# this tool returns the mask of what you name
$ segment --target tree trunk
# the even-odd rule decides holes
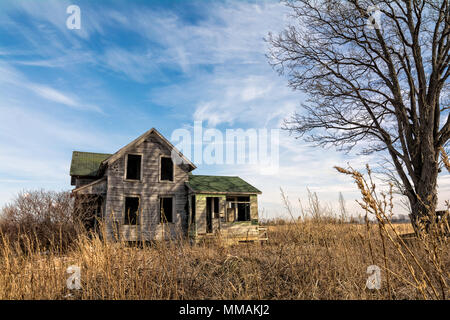
[[[429,141],[428,141],[422,145],[422,159],[421,167],[417,170],[419,178],[417,183],[415,186],[415,194],[408,197],[411,205],[411,222],[416,233],[423,229],[427,230],[432,218],[434,220],[437,203],[437,178],[439,169],[438,162],[439,151],[435,151],[433,144]]]

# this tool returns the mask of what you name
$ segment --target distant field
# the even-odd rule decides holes
[[[411,224],[409,223],[400,223],[398,224],[393,224],[398,233],[403,234],[409,234],[414,232],[414,231]]]
[[[409,234],[414,232],[414,231],[411,224],[409,223],[395,223],[397,224],[393,224],[393,226],[398,233],[401,234]],[[351,225],[356,227],[355,229],[363,232],[366,227],[366,225],[362,224],[353,224]],[[275,226],[268,226],[268,228],[271,232],[275,232],[276,230],[281,228],[282,230],[282,225],[277,225]]]
[[[326,221],[306,221],[268,227],[269,241],[264,244],[242,244],[234,246],[223,246],[220,238],[209,244],[192,246],[185,242],[159,243],[142,248],[130,247],[120,243],[110,243],[84,237],[71,246],[68,252],[60,252],[56,245],[47,252],[32,249],[32,240],[21,249],[3,239],[3,244],[0,248],[0,299],[403,299],[448,298],[450,291],[443,283],[449,283],[450,258],[448,242],[443,242],[436,256],[441,260],[435,262],[439,269],[431,262],[429,253],[419,241],[410,243],[408,247],[414,258],[404,249],[405,261],[393,243],[380,237],[378,226],[372,224],[369,231],[365,225],[348,224]],[[67,275],[66,270],[69,265],[80,266],[82,290],[69,290],[66,286]],[[381,290],[366,289],[367,269],[369,265],[378,265],[381,271]],[[412,230],[408,224],[394,226],[401,233],[408,233]],[[411,274],[409,267],[415,269],[415,275]]]

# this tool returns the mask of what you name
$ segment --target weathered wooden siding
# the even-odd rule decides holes
[[[188,170],[174,164],[174,182],[159,181],[159,166],[160,156],[170,156],[170,149],[155,135],[151,135],[144,142],[126,153],[133,153],[142,154],[142,181],[125,181],[125,155],[109,165],[106,173],[108,181],[107,185],[106,216],[109,217],[108,230],[112,237],[114,222],[118,223],[120,239],[128,241],[162,239],[172,237],[177,234],[185,234],[187,227],[187,213],[185,209],[187,198],[185,183],[188,179]],[[124,204],[126,196],[140,196],[140,209],[139,226],[124,225]],[[174,223],[161,224],[159,220],[159,200],[160,196],[174,196]]]
[[[221,231],[220,233],[222,237],[227,238],[237,238],[240,240],[253,240],[258,238],[259,234],[259,229],[258,225],[254,225],[248,221],[243,222],[223,223],[221,227]]]
[[[257,195],[250,195],[250,216],[252,221],[254,220],[258,221],[258,208]]]

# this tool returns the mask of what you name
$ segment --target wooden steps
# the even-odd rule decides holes
[[[236,233],[219,232],[215,233],[206,233],[198,234],[190,238],[196,243],[205,243],[220,242],[229,245],[241,243],[260,243],[268,241],[268,235],[266,227],[257,227],[256,230],[258,232]]]

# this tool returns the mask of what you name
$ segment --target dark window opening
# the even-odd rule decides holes
[[[214,216],[215,218],[219,218],[219,202],[220,198],[216,197],[214,197],[213,200],[213,208]]]
[[[213,231],[212,212],[212,199],[211,197],[207,197],[206,200],[206,232],[208,233],[212,233]]]
[[[160,221],[161,223],[165,223],[167,222],[172,223],[173,221],[173,198],[169,197],[165,198],[160,198]]]
[[[238,203],[237,206],[237,221],[250,221],[250,203]]]
[[[196,200],[195,196],[192,196],[191,199],[191,205],[192,209],[191,222],[193,224],[195,224],[196,216]]]
[[[171,158],[169,157],[162,157],[161,160],[161,180],[164,181],[173,181],[173,162]]]
[[[227,204],[226,209],[226,219],[228,222],[239,221],[251,221],[250,208],[250,197],[246,196],[244,197],[227,197],[226,200]]]
[[[127,166],[126,179],[129,180],[141,180],[141,163],[142,157],[143,156],[139,155],[128,154],[127,157]]]
[[[139,207],[139,198],[137,197],[126,197],[125,200],[125,219],[124,224],[127,225],[137,225],[138,223]]]

